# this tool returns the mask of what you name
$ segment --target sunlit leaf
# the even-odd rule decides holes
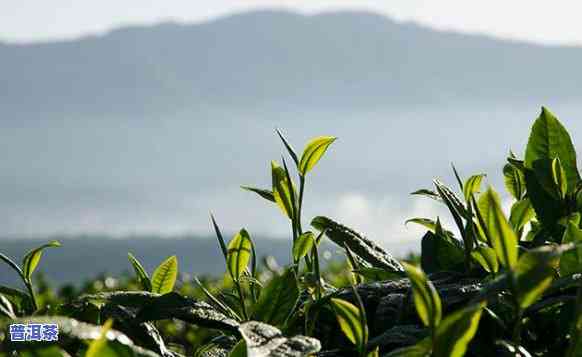
[[[128,258],[131,264],[142,287],[145,291],[152,291],[152,285],[149,276],[139,261],[130,253],[128,253]]]
[[[568,190],[567,185],[568,184],[565,172],[558,156],[552,160],[552,178],[560,198],[564,198]]]
[[[106,354],[107,343],[108,341],[106,335],[111,329],[113,324],[113,320],[109,318],[102,327],[99,338],[92,341],[89,346],[85,355],[85,357],[98,357],[102,356]]]
[[[424,325],[432,328],[436,328],[440,322],[442,317],[442,307],[441,300],[435,287],[428,279],[422,270],[410,264],[404,262],[402,263],[411,283],[414,302],[417,313]]]
[[[511,225],[515,231],[521,230],[531,219],[535,217],[535,212],[528,197],[514,203],[511,208],[510,216],[509,220]]]
[[[582,230],[579,229],[576,224],[572,222],[569,222],[563,236],[562,241],[563,244],[570,243],[576,244],[576,248],[572,250],[563,253],[560,259],[559,267],[561,276],[567,276],[576,273],[582,272]]]
[[[60,242],[56,241],[52,241],[39,247],[34,249],[26,254],[23,259],[22,265],[22,269],[24,277],[28,280],[30,280],[32,275],[39,263],[42,256],[42,251],[47,248],[52,247],[59,247],[61,246]]]
[[[294,202],[293,197],[296,197],[295,193],[296,191],[293,184],[289,182],[285,170],[274,161],[271,162],[272,171],[272,188],[274,199],[278,206],[286,216],[292,219],[294,211]]]
[[[298,167],[299,172],[303,177],[313,168],[325,153],[328,148],[337,138],[330,136],[321,136],[313,139],[307,144],[302,154]]]
[[[480,189],[483,178],[487,175],[484,174],[477,174],[479,175],[474,175],[468,178],[464,184],[463,187],[463,193],[465,197],[465,198],[468,202],[472,194],[480,193]]]
[[[470,306],[457,311],[445,317],[436,329],[434,341],[433,353],[435,357],[460,357],[464,356],[468,345],[477,331],[478,326],[482,311],[486,304],[482,303],[476,305]]]
[[[563,248],[549,245],[530,250],[520,256],[519,260],[515,268],[516,293],[520,306],[524,309],[536,301],[551,284],[555,276],[559,261]]]
[[[479,263],[480,266],[486,271],[490,273],[494,273],[498,272],[499,268],[499,264],[495,252],[492,248],[484,246],[480,246],[471,252],[472,258]]]
[[[496,253],[501,264],[505,267],[510,269],[516,264],[518,255],[517,246],[517,238],[516,234],[510,225],[502,211],[500,200],[498,194],[490,187],[484,194],[484,204],[485,208],[481,212],[486,223],[487,229],[492,246]]]
[[[242,275],[247,268],[252,255],[252,241],[249,234],[245,229],[241,229],[230,241],[227,248],[227,268],[233,280],[237,281]]]
[[[173,289],[177,278],[178,272],[178,261],[176,256],[172,256],[168,258],[157,267],[153,273],[151,281],[152,287],[152,292],[155,293],[163,294],[171,292]]]
[[[365,340],[367,326],[362,326],[361,321],[360,310],[356,306],[349,302],[338,298],[332,298],[330,301],[336,316],[336,318],[341,329],[345,336],[357,347],[361,346]]]
[[[504,182],[507,190],[517,201],[522,199],[526,189],[525,177],[523,171],[514,165],[508,162],[503,168]]]
[[[315,243],[315,237],[313,233],[308,231],[299,236],[293,244],[292,252],[293,256],[295,262],[297,262],[304,257],[310,252],[312,248]]]

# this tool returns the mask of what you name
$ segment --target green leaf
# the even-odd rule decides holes
[[[139,261],[130,253],[128,253],[128,258],[136,274],[136,276],[142,287],[145,291],[152,291],[152,285],[149,276]]]
[[[42,256],[42,252],[45,248],[54,247],[59,247],[61,246],[60,242],[56,241],[52,241],[39,247],[34,249],[26,254],[23,259],[22,266],[23,275],[27,281],[30,281],[31,277],[39,263]]]
[[[479,263],[479,264],[486,272],[493,273],[497,273],[499,269],[498,261],[495,252],[492,248],[484,246],[479,246],[473,251],[471,253],[472,258]]]
[[[275,276],[262,291],[259,300],[255,306],[254,312],[252,316],[253,320],[261,321],[278,327],[283,328],[290,314],[293,310],[299,298],[299,290],[297,286],[293,269],[288,269],[280,276]]]
[[[226,263],[227,257],[227,250],[225,242],[219,227],[212,213],[211,212],[210,216],[213,227],[218,241],[221,249],[221,251]]]
[[[297,196],[294,194],[296,191],[294,186],[288,179],[285,170],[274,161],[271,162],[272,171],[272,187],[274,199],[278,206],[287,217],[293,219],[294,208],[295,204],[293,198]]]
[[[431,190],[427,189],[419,189],[419,190],[412,192],[411,195],[415,195],[424,196],[432,199],[437,201],[441,201],[439,194]]]
[[[421,266],[424,271],[428,273],[432,273],[445,270],[452,271],[458,271],[464,268],[464,252],[462,243],[455,239],[445,234],[436,234],[428,231],[422,238],[421,245]]]
[[[468,345],[474,336],[477,330],[481,314],[485,304],[481,303],[457,311],[447,316],[437,327],[434,339],[434,346],[433,353],[435,357],[460,357],[464,356]]]
[[[227,265],[228,271],[233,280],[238,281],[248,266],[252,252],[252,241],[248,233],[245,229],[241,229],[231,240],[228,245],[227,252]]]
[[[383,355],[383,357],[428,357],[431,355],[432,347],[432,343],[431,339],[427,337],[418,342],[414,345],[397,349],[390,352],[390,353]]]
[[[555,116],[547,108],[543,107],[541,113],[534,123],[531,132],[527,145],[524,163],[525,167],[529,169],[534,169],[535,163],[541,160],[552,160],[557,157],[561,160],[569,192],[574,190],[580,180],[576,160],[576,153],[570,137],[567,131]]]
[[[233,348],[228,355],[230,357],[247,357],[247,348],[246,343],[244,339],[241,339]]]
[[[2,314],[12,319],[16,319],[16,316],[11,302],[2,294],[0,294],[0,314]]]
[[[566,353],[566,357],[577,357],[582,356],[582,287],[578,287],[578,291],[576,301],[576,309],[574,318],[571,324],[570,333],[570,341],[568,349]]]
[[[313,233],[308,231],[299,236],[293,244],[292,252],[293,256],[295,262],[297,262],[309,253],[315,243],[315,237]]]
[[[526,189],[525,177],[523,171],[514,165],[508,162],[503,168],[504,182],[507,190],[517,201],[522,199]]]
[[[33,312],[33,308],[31,299],[29,295],[23,291],[3,286],[0,285],[0,294],[1,294],[10,301],[17,315],[24,314],[30,314]]]
[[[257,188],[246,186],[241,186],[242,189],[248,191],[253,192],[257,194],[268,201],[275,202],[275,198],[273,192],[270,190]]]
[[[295,163],[297,167],[299,166],[299,162],[298,157],[293,148],[286,139],[279,129],[276,129],[276,132],[286,148],[289,154]]]
[[[576,244],[576,248],[572,250],[564,252],[561,257],[559,265],[560,269],[560,276],[567,276],[576,273],[582,272],[582,230],[579,229],[576,224],[570,221],[568,223],[562,239],[562,244],[572,243]]]
[[[537,300],[552,283],[559,261],[560,256],[564,248],[548,245],[528,251],[520,256],[519,260],[515,269],[516,295],[522,309],[526,308]]]
[[[442,305],[441,300],[435,287],[428,279],[422,270],[408,263],[402,262],[402,264],[411,282],[413,296],[416,310],[420,318],[424,325],[434,329],[439,325],[442,317]]]
[[[111,329],[113,324],[113,320],[109,318],[105,323],[101,329],[99,337],[91,342],[84,357],[98,357],[103,356],[106,350],[107,346],[107,339],[106,335]]]
[[[518,253],[517,248],[517,236],[509,224],[502,210],[500,200],[498,194],[490,187],[484,194],[484,201],[485,209],[481,211],[486,224],[487,230],[492,246],[496,253],[501,264],[505,267],[510,269],[516,265]]]
[[[509,221],[511,225],[516,232],[520,230],[535,217],[535,212],[528,197],[514,203],[511,208],[510,216]]]
[[[337,138],[330,136],[322,136],[312,139],[306,146],[301,157],[298,168],[300,175],[305,176],[317,163],[324,154],[328,148]]]
[[[163,294],[171,292],[173,289],[177,278],[178,272],[178,261],[176,256],[171,256],[159,265],[155,270],[152,276],[152,292],[155,293]]]
[[[414,223],[423,226],[428,229],[433,233],[436,233],[436,228],[437,222],[431,219],[427,218],[420,218],[416,217],[418,218],[414,218],[408,219],[405,223],[406,226],[409,223]],[[453,236],[453,233],[449,231],[445,231],[445,235],[446,234],[450,236]]]
[[[552,178],[560,198],[564,199],[568,190],[567,184],[568,184],[565,172],[558,156],[552,160]]]
[[[355,346],[360,347],[362,346],[366,338],[367,331],[367,326],[362,326],[361,321],[360,310],[354,305],[344,300],[336,298],[331,298],[330,302],[336,316],[339,325],[344,334]]]
[[[463,193],[467,202],[470,200],[471,194],[475,194],[480,192],[480,189],[483,178],[487,175],[483,174],[477,174],[479,175],[474,175],[468,178],[464,184],[463,187]]]

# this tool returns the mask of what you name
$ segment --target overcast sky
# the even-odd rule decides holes
[[[268,7],[285,7],[310,13],[343,8],[372,10],[384,13],[400,20],[411,20],[442,29],[453,29],[468,32],[484,33],[502,37],[552,44],[582,44],[582,22],[579,17],[582,12],[582,2],[571,0],[540,1],[508,0],[471,1],[463,0],[337,0],[333,1],[317,0],[166,0],[103,0],[99,1],[77,0],[0,0],[0,40],[18,42],[42,41],[64,38],[74,38],[85,34],[98,33],[124,25],[153,23],[169,20],[184,22],[198,22],[229,13]]]

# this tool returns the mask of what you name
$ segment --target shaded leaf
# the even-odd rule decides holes
[[[298,168],[299,166],[299,161],[298,157],[293,148],[286,139],[279,129],[276,129],[276,132],[283,143],[289,154],[295,163]]]
[[[422,238],[421,245],[421,267],[425,272],[430,273],[446,270],[451,271],[458,271],[464,268],[464,252],[462,243],[455,239],[443,234],[435,234],[431,232],[427,232]]]
[[[572,243],[576,244],[576,248],[572,250],[564,252],[561,257],[559,265],[560,269],[560,275],[565,276],[582,272],[582,231],[573,222],[569,222],[563,236],[562,241],[563,244]]]
[[[16,317],[12,304],[4,295],[0,294],[0,314],[1,314],[12,319],[16,319]]]
[[[544,246],[539,248],[533,249],[521,255],[515,269],[516,292],[520,306],[524,309],[536,301],[551,284],[553,280],[563,248],[552,246]]]
[[[275,203],[275,198],[273,192],[270,190],[257,188],[246,186],[241,186],[242,189],[248,191],[253,192],[257,194],[263,198],[267,200]]]
[[[430,338],[425,338],[420,341],[414,345],[394,350],[387,354],[383,355],[383,357],[428,357],[431,355],[432,347],[432,342]]]
[[[259,300],[256,305],[252,318],[278,327],[283,328],[299,297],[299,291],[295,279],[294,271],[289,268],[280,276],[275,276],[262,291]]]
[[[355,346],[359,347],[363,345],[366,338],[367,331],[367,326],[362,326],[361,321],[360,310],[351,303],[341,299],[335,298],[331,298],[330,303],[335,313],[336,318],[340,327],[344,334]]]
[[[142,287],[145,291],[152,291],[152,285],[149,276],[139,261],[130,253],[128,253],[128,258],[136,274],[136,276]]]
[[[178,261],[176,256],[171,256],[159,265],[155,270],[152,276],[152,292],[155,293],[164,294],[172,291],[174,287],[177,278],[178,272]]]

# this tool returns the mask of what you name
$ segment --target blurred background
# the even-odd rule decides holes
[[[290,235],[287,221],[273,205],[239,188],[239,184],[270,188],[270,160],[279,160],[284,150],[273,130],[280,127],[298,152],[312,136],[329,135],[340,137],[307,179],[305,218],[324,214],[364,232],[397,256],[419,249],[423,229],[403,224],[408,217],[435,217],[443,212],[431,201],[409,195],[413,190],[430,187],[433,177],[455,186],[450,166],[453,162],[464,177],[481,172],[504,196],[501,169],[510,148],[522,157],[530,126],[544,104],[568,127],[575,143],[582,144],[582,23],[578,18],[582,5],[574,2],[534,3],[523,1],[342,1],[102,1],[98,2],[55,0],[48,2],[4,0],[0,4],[0,250],[16,258],[46,239],[61,239],[64,247],[46,252],[42,268],[54,282],[75,282],[105,270],[114,273],[130,269],[125,252],[134,251],[150,269],[168,255],[178,254],[184,271],[207,273],[223,270],[209,219],[211,210],[227,235],[245,226],[255,238],[260,255],[273,254],[286,264]],[[0,283],[13,280],[11,271],[0,265]]]

